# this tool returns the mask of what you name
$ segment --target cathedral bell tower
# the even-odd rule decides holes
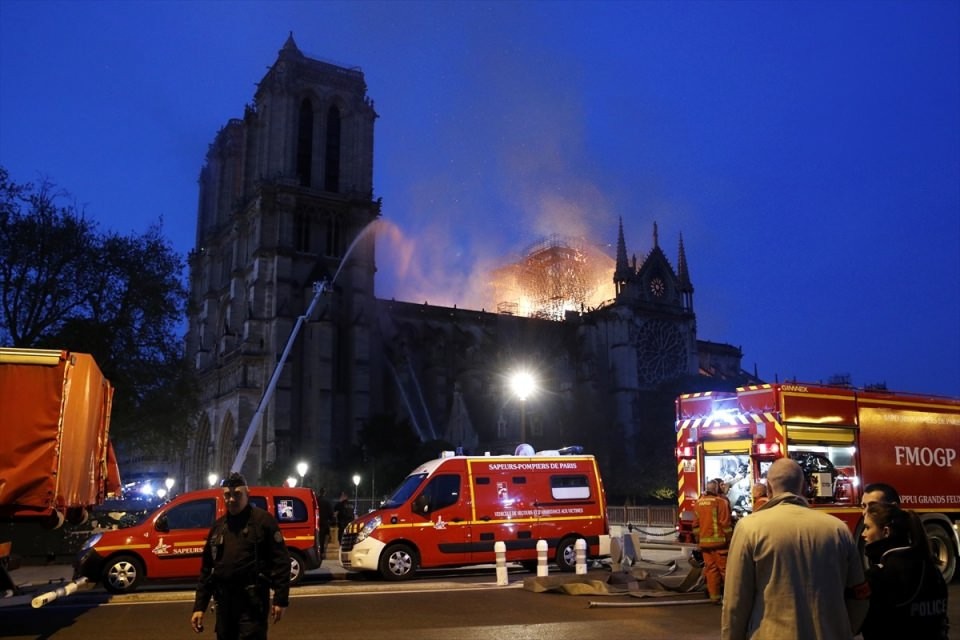
[[[191,299],[187,347],[201,381],[203,409],[187,475],[201,486],[208,473],[222,474],[229,469],[297,319],[304,314],[314,295],[313,283],[326,281],[325,293],[299,333],[242,469],[249,479],[263,480],[287,471],[288,462],[303,459],[314,469],[323,469],[351,444],[355,431],[367,418],[370,389],[370,337],[374,324],[374,235],[369,226],[380,216],[380,202],[373,200],[373,133],[376,116],[361,69],[340,66],[304,56],[290,35],[260,83],[242,118],[230,120],[216,135],[201,171],[196,246],[190,257]]]

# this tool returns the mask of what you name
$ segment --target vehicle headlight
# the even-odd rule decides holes
[[[102,533],[97,533],[92,536],[88,539],[86,541],[82,546],[82,550],[86,550],[91,548],[99,542],[102,537]]]
[[[366,522],[361,528],[357,534],[356,542],[360,542],[370,535],[382,522],[381,517],[379,516],[375,516]]]

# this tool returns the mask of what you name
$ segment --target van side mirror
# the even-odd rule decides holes
[[[155,524],[155,530],[166,533],[170,531],[170,530],[166,514],[160,516],[157,520]]]
[[[425,515],[429,513],[429,504],[428,497],[424,494],[422,494],[413,500],[412,506],[413,512],[419,515]]]

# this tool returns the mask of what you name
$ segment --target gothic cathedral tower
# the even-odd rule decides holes
[[[371,388],[370,345],[374,324],[374,234],[366,232],[380,214],[380,202],[373,200],[373,131],[376,114],[361,71],[304,57],[291,34],[261,82],[242,119],[229,120],[210,146],[200,179],[196,248],[190,255],[192,305],[186,345],[200,379],[203,409],[186,469],[189,489],[205,486],[208,473],[223,474],[230,469],[295,325],[302,318],[303,325],[278,378],[272,401],[266,406],[241,471],[253,482],[287,470],[300,456],[319,466],[330,462],[353,441],[353,433],[368,417]],[[314,296],[314,283],[325,282],[311,318],[303,317]]]

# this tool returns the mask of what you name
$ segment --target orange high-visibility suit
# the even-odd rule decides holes
[[[732,521],[729,501],[709,489],[698,499],[694,509],[695,517],[693,525],[693,531],[698,541],[698,545],[704,559],[704,572],[708,593],[711,600],[719,604],[721,598],[725,573],[727,552],[732,532]]]

